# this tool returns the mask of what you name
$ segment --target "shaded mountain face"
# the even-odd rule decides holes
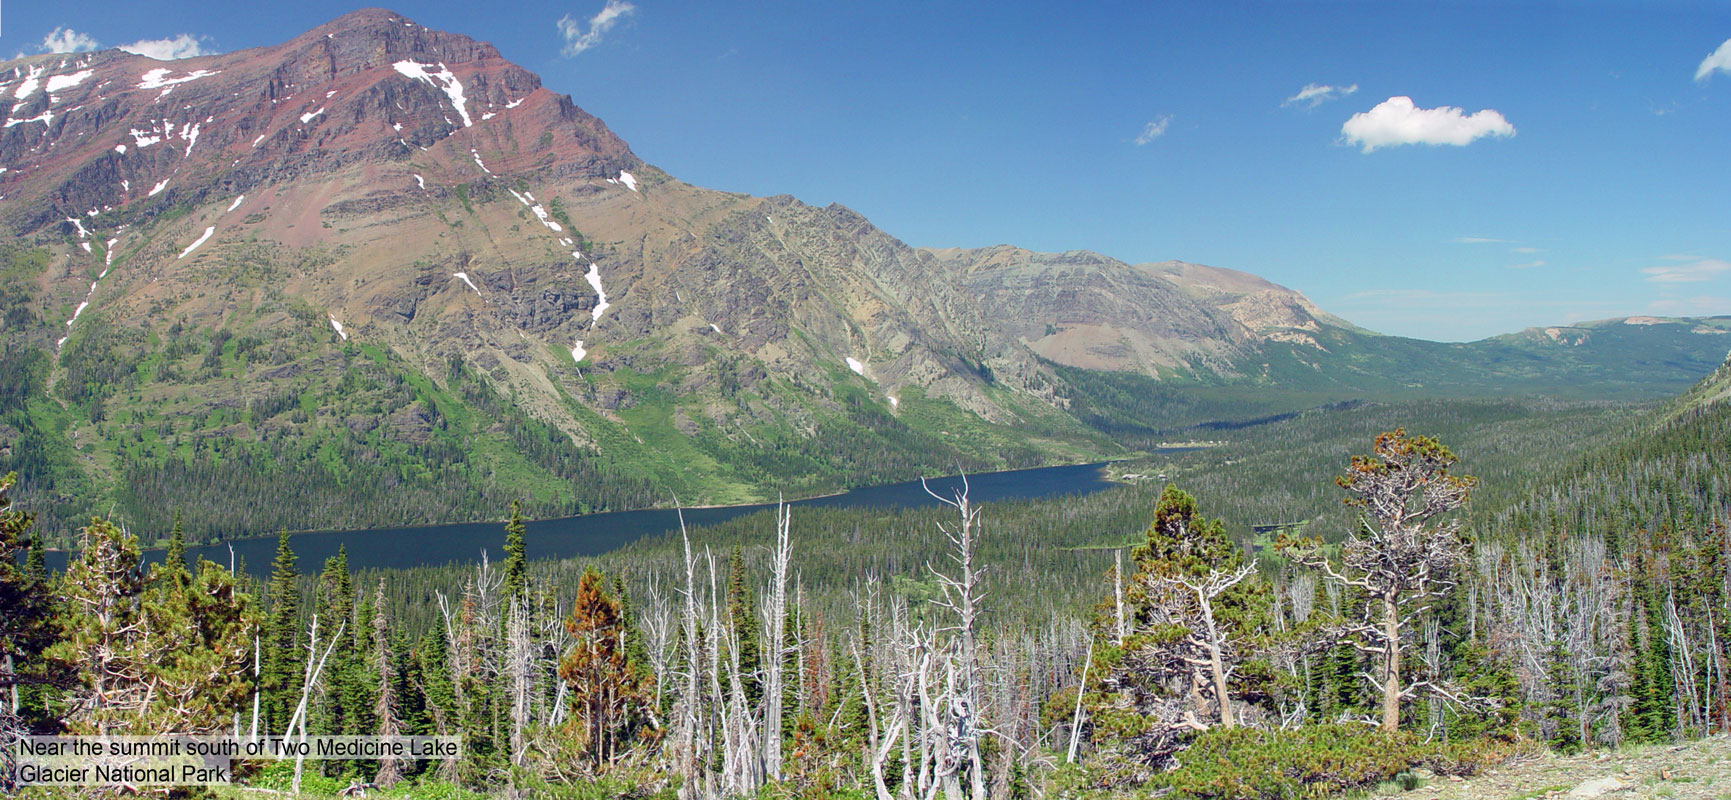
[[[969,251],[913,250],[849,209],[694,188],[645,163],[602,123],[485,44],[378,9],[352,13],[278,46],[165,63],[117,51],[30,57],[0,64],[0,289],[0,469],[21,472],[21,496],[62,532],[92,510],[114,508],[141,527],[162,531],[177,505],[194,532],[205,535],[494,518],[516,497],[536,516],[683,502],[741,502],[902,479],[924,472],[991,469],[1116,455],[1122,445],[1074,405],[1100,406],[1068,369],[1105,370],[1143,380],[1287,386],[1342,395],[1468,374],[1475,391],[1507,392],[1569,377],[1544,342],[1497,345],[1518,356],[1519,374],[1470,364],[1481,352],[1368,334],[1322,312],[1299,294],[1242,273],[1174,262],[1132,266],[1090,253],[1040,254],[1006,247]],[[1693,373],[1688,356],[1649,371]],[[1568,349],[1569,359],[1603,359],[1590,347]]]

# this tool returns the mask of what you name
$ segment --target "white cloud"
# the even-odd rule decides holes
[[[184,33],[177,36],[162,39],[142,40],[127,44],[120,45],[118,49],[161,61],[175,60],[198,56],[216,54],[216,51],[204,47],[201,42],[202,37],[196,37],[190,34]]]
[[[1288,98],[1282,103],[1282,107],[1303,104],[1307,108],[1314,108],[1324,102],[1342,98],[1355,93],[1358,89],[1358,85],[1354,84],[1344,87],[1309,83],[1293,96]]]
[[[39,47],[42,52],[60,54],[95,50],[101,45],[90,35],[78,32],[69,28],[58,27],[46,36]]]
[[[1672,298],[1656,300],[1648,304],[1648,310],[1659,314],[1679,316],[1707,316],[1731,313],[1731,298],[1712,296],[1695,296],[1686,298]]]
[[[1525,246],[1512,248],[1512,252],[1522,254],[1533,254],[1545,252],[1544,248],[1540,248]]]
[[[1516,130],[1498,111],[1486,109],[1467,116],[1459,107],[1418,108],[1408,96],[1394,96],[1368,111],[1353,115],[1342,127],[1343,140],[1348,144],[1361,145],[1366,154],[1380,147],[1416,144],[1463,146],[1485,136],[1515,136]]]
[[[1507,244],[1512,243],[1511,240],[1507,240],[1495,238],[1467,236],[1459,236],[1451,240],[1452,243],[1463,244]]]
[[[1704,82],[1716,71],[1731,74],[1731,39],[1728,39],[1701,62],[1694,77],[1697,82]]]
[[[1547,261],[1541,259],[1524,263],[1512,265],[1508,268],[1513,269],[1527,269],[1541,267],[1547,265]]]
[[[1171,115],[1165,115],[1147,123],[1142,132],[1133,141],[1139,146],[1145,146],[1165,134],[1169,126],[1171,119]]]
[[[605,7],[589,20],[586,32],[581,23],[567,14],[558,21],[557,26],[561,35],[567,42],[561,53],[566,57],[573,57],[600,43],[604,35],[622,18],[634,12],[636,8],[633,4],[624,0],[607,0]]]
[[[1731,262],[1717,259],[1700,259],[1691,262],[1642,268],[1641,272],[1647,275],[1646,281],[1660,283],[1686,283],[1705,282],[1724,272],[1731,269]]]

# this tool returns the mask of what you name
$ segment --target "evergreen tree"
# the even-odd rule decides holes
[[[726,612],[729,623],[734,632],[738,647],[739,677],[747,698],[753,706],[761,699],[761,666],[762,650],[756,592],[748,580],[741,548],[736,545],[731,552],[726,592]]]
[[[421,639],[415,651],[414,673],[418,680],[417,693],[423,701],[423,710],[417,730],[421,735],[452,735],[457,732],[460,715],[453,685],[450,679],[448,647],[445,632],[430,629]]]
[[[264,730],[279,735],[287,735],[286,728],[298,703],[304,677],[304,655],[300,647],[299,590],[297,583],[296,561],[286,529],[279,536],[269,587],[270,609],[264,626],[263,661],[262,673]]]
[[[183,589],[190,584],[192,577],[186,558],[186,550],[180,516],[177,509],[169,543],[162,563],[156,566],[161,569],[163,579],[171,581],[178,587]],[[156,568],[152,568],[154,576]]]
[[[506,602],[524,597],[528,584],[526,550],[526,528],[520,512],[520,501],[513,500],[510,507],[510,517],[505,527],[506,537],[504,549],[506,556],[504,567],[505,571],[504,589]]]
[[[252,596],[239,590],[238,580],[226,568],[199,558],[196,574],[187,571],[184,561],[167,560],[160,572],[153,569],[141,602],[145,628],[157,639],[150,671],[153,702],[163,710],[155,715],[157,730],[191,734],[215,732],[230,727],[235,714],[248,701],[254,688],[252,671],[253,643],[260,621]]]
[[[356,683],[362,679],[354,645],[357,625],[355,598],[345,545],[339,545],[338,553],[326,560],[317,583],[315,603],[322,630],[329,630],[334,637],[320,684],[320,695],[311,711],[309,730],[329,735],[357,735],[371,732],[365,728],[364,708],[357,703],[359,692]],[[343,761],[325,761],[320,764],[326,776],[352,773],[358,765]]]
[[[1097,751],[1096,762],[1112,784],[1140,783],[1169,764],[1188,734],[1219,724],[1231,728],[1245,711],[1241,703],[1264,696],[1267,690],[1244,679],[1265,672],[1260,666],[1248,670],[1253,641],[1262,634],[1268,618],[1268,592],[1246,564],[1242,550],[1227,537],[1222,521],[1202,516],[1193,497],[1171,485],[1164,489],[1143,542],[1132,553],[1136,571],[1127,582],[1126,599],[1129,634],[1119,646],[1115,624],[1097,626],[1094,665],[1086,679],[1090,690],[1084,698]]]
[[[147,735],[169,732],[199,734],[227,728],[252,688],[249,666],[257,616],[250,597],[235,590],[236,582],[227,570],[203,560],[196,575],[185,576],[184,562],[159,565],[148,580],[141,578],[138,540],[104,520],[94,520],[84,531],[85,548],[80,558],[71,564],[60,589],[69,607],[61,619],[62,639],[49,653],[74,671],[78,682],[69,699],[65,722],[76,734]]]
[[[11,508],[10,489],[15,479],[14,473],[0,477],[0,720],[11,714],[26,728],[40,727],[46,721],[38,700],[40,693],[23,691],[25,686],[41,686],[49,681],[49,670],[41,655],[54,641],[53,612],[41,548],[27,532],[33,521],[32,515]],[[19,569],[18,556],[21,550],[29,551],[24,566]]]
[[[139,571],[138,540],[105,520],[95,519],[81,531],[83,549],[79,558],[71,562],[58,590],[67,607],[60,617],[61,639],[46,654],[75,672],[77,683],[66,699],[64,722],[70,732],[86,735],[151,734],[140,726],[150,699],[148,677],[151,655],[142,644],[146,634],[140,619],[139,599],[145,585]]]
[[[187,570],[186,549],[181,511],[177,508],[173,518],[170,534],[170,540],[165,557],[166,562],[180,565],[182,570]],[[190,578],[190,570],[182,573]]]
[[[590,568],[582,574],[571,613],[564,625],[573,638],[573,646],[560,664],[559,674],[569,688],[574,716],[572,722],[582,751],[598,772],[616,757],[634,729],[643,722],[644,704],[648,702],[647,681],[628,664],[623,640],[625,629],[618,600],[608,595],[604,576]]]

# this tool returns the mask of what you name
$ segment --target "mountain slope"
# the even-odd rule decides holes
[[[1179,263],[1131,266],[1091,253],[914,250],[843,206],[812,207],[786,196],[756,198],[690,186],[644,162],[601,122],[480,41],[427,29],[393,12],[365,9],[275,46],[165,63],[118,51],[32,57],[0,64],[0,226],[12,240],[0,250],[1,468],[21,471],[21,495],[60,533],[94,510],[113,508],[140,526],[162,530],[178,504],[196,535],[256,533],[278,527],[348,527],[491,517],[516,496],[536,515],[689,502],[742,502],[912,477],[917,472],[988,469],[1119,455],[1124,417],[1134,426],[1152,386],[1218,389],[1217,400],[1178,415],[1183,424],[1387,391],[1549,391],[1616,360],[1554,341],[1448,345],[1372,335],[1326,314],[1297,293],[1239,272]],[[1678,335],[1672,357],[1631,378],[1584,392],[1663,391],[1665,381],[1693,379],[1699,334]],[[1592,332],[1626,353],[1665,325]]]
[[[377,10],[354,13],[278,46],[163,65],[118,51],[28,59],[0,69],[0,165],[0,224],[36,247],[19,253],[12,296],[30,322],[7,332],[31,393],[10,418],[9,465],[37,475],[25,491],[100,498],[155,521],[190,484],[213,492],[263,471],[254,509],[279,501],[285,483],[309,492],[285,524],[343,525],[496,513],[505,496],[527,492],[538,514],[667,502],[759,500],[780,488],[803,493],[960,465],[979,470],[1114,453],[1111,443],[1057,409],[1051,375],[1028,350],[993,336],[964,287],[850,210],[692,188],[645,164],[604,126],[483,44]],[[243,514],[203,515],[205,533],[261,523]],[[385,489],[405,499],[365,509],[355,499]]]

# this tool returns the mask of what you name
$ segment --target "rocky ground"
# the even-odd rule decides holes
[[[1528,798],[1676,798],[1680,800],[1731,800],[1731,736],[1718,736],[1679,745],[1646,746],[1617,751],[1564,756],[1550,753],[1523,755],[1466,779],[1429,776],[1422,786],[1406,791],[1391,785],[1373,794],[1378,797],[1397,797],[1427,800],[1512,800]]]

